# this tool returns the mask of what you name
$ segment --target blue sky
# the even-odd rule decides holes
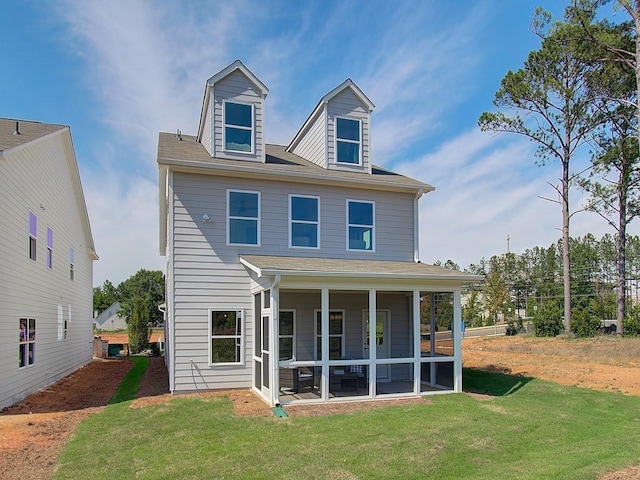
[[[437,187],[421,200],[421,260],[427,263],[451,258],[463,267],[507,250],[507,235],[511,252],[519,253],[532,246],[548,246],[560,237],[560,207],[537,197],[554,195],[549,183],[557,184],[560,171],[556,162],[540,168],[534,164],[533,145],[518,136],[483,134],[477,128],[478,115],[493,108],[492,99],[506,71],[521,68],[528,52],[539,47],[539,40],[528,28],[536,5],[561,15],[564,3],[559,0],[357,1],[200,1],[178,2],[154,0],[102,1],[81,0],[37,1],[4,0],[0,5],[0,29],[4,36],[3,67],[0,77],[0,116],[70,125],[99,259],[95,264],[94,285],[101,285],[106,278],[117,284],[142,268],[163,269],[163,258],[158,255],[158,200],[156,154],[158,131],[196,133],[206,79],[239,58],[271,89],[266,101],[266,141],[287,145],[321,97],[349,76],[376,105],[372,118],[373,162],[406,173]],[[598,238],[609,229],[596,214],[580,213],[572,218],[572,236],[593,232]],[[573,210],[580,207],[582,193],[572,191]]]

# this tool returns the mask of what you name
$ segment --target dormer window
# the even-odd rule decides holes
[[[224,103],[224,149],[229,151],[253,153],[253,105],[249,104],[236,103],[228,101]]]
[[[357,165],[361,165],[361,135],[360,120],[356,120],[342,117],[336,117],[336,159],[337,163],[341,163]]]

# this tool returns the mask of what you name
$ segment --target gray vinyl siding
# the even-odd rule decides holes
[[[343,169],[354,171],[371,172],[370,145],[370,116],[367,109],[353,93],[351,89],[345,89],[329,101],[327,108],[328,117],[327,140],[327,144],[329,164],[327,168]],[[337,164],[335,157],[335,116],[354,118],[353,119],[361,119],[361,128],[362,166],[355,165]]]
[[[84,208],[78,205],[74,190],[79,188],[70,173],[66,158],[71,162],[75,161],[68,132],[64,130],[59,133],[27,144],[14,151],[5,152],[5,158],[0,159],[0,285],[0,407],[9,405],[69,374],[92,359],[92,305],[93,259],[84,228]],[[36,318],[36,334],[35,365],[24,368],[18,368],[18,323],[20,318]],[[28,257],[29,210],[38,215],[37,258],[35,262]],[[62,305],[64,318],[68,320],[71,311],[66,340],[58,341],[58,305]],[[47,225],[54,230],[53,268],[46,267]],[[74,249],[74,281],[69,278],[69,247]]]
[[[173,238],[176,255],[175,262],[178,269],[195,261],[218,266],[222,263],[237,262],[238,254],[283,255],[290,256],[343,258],[374,260],[413,261],[414,198],[412,194],[292,183],[174,173],[175,202],[175,229]],[[226,189],[257,191],[261,192],[261,216],[260,247],[226,246]],[[290,248],[288,240],[289,225],[288,194],[312,195],[320,197],[320,249]],[[346,199],[375,201],[375,252],[346,251]],[[204,223],[200,220],[207,213],[211,222]],[[180,271],[176,269],[176,276],[180,275]]]
[[[204,113],[204,123],[201,142],[210,155],[214,156],[214,146],[212,143],[212,131],[213,129],[211,121],[212,111],[212,103],[210,98],[207,105],[207,109]]]
[[[221,158],[260,161],[264,161],[264,143],[263,100],[260,92],[241,72],[236,70],[216,83],[213,88],[214,104],[211,112],[214,117],[213,123],[214,141],[214,156]],[[223,112],[223,104],[225,100],[254,105],[254,154],[244,153],[225,152],[223,142],[224,117]]]
[[[327,137],[326,130],[326,110],[322,109],[310,126],[308,130],[304,136],[291,152],[321,167],[326,168],[327,158],[325,153]]]

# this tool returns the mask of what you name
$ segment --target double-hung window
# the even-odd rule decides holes
[[[37,257],[37,216],[33,212],[29,212],[29,259],[36,261]]]
[[[374,251],[375,227],[375,206],[374,202],[364,201],[347,200],[347,250],[353,250]]]
[[[241,364],[243,361],[243,325],[242,327],[243,314],[242,310],[209,310],[210,355],[210,364]]]
[[[329,359],[332,360],[344,358],[345,353],[344,330],[344,311],[340,310],[331,310],[329,313]],[[322,360],[322,332],[321,311],[316,310],[316,360]]]
[[[295,358],[295,310],[279,310],[279,361],[287,361]]]
[[[46,264],[49,269],[53,268],[53,234],[54,234],[53,230],[49,227],[47,227],[47,253]]]
[[[19,343],[18,362],[20,368],[29,366],[35,363],[36,328],[36,320],[31,318],[21,318],[19,321],[19,327],[20,331],[19,336]]]
[[[337,163],[341,163],[361,165],[361,127],[360,120],[346,118],[340,117],[336,117],[336,159]]]
[[[315,248],[319,248],[319,216],[320,198],[311,196],[289,195],[289,201],[290,223],[290,247]]]
[[[230,245],[260,245],[260,193],[247,191],[227,190],[227,243]]]
[[[230,151],[253,153],[253,105],[225,101],[223,105],[224,111],[224,149]]]

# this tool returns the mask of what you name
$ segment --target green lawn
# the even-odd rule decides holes
[[[487,399],[478,399],[466,394],[429,397],[429,402],[407,406],[393,406],[347,414],[300,418],[250,418],[234,416],[231,403],[223,398],[175,398],[169,404],[131,409],[129,400],[111,404],[102,413],[87,417],[66,446],[54,479],[199,479],[204,478],[251,479],[422,479],[426,478],[531,479],[590,479],[603,472],[616,470],[640,461],[640,398],[562,386],[538,380],[470,370],[465,370],[465,388],[494,395]]]

